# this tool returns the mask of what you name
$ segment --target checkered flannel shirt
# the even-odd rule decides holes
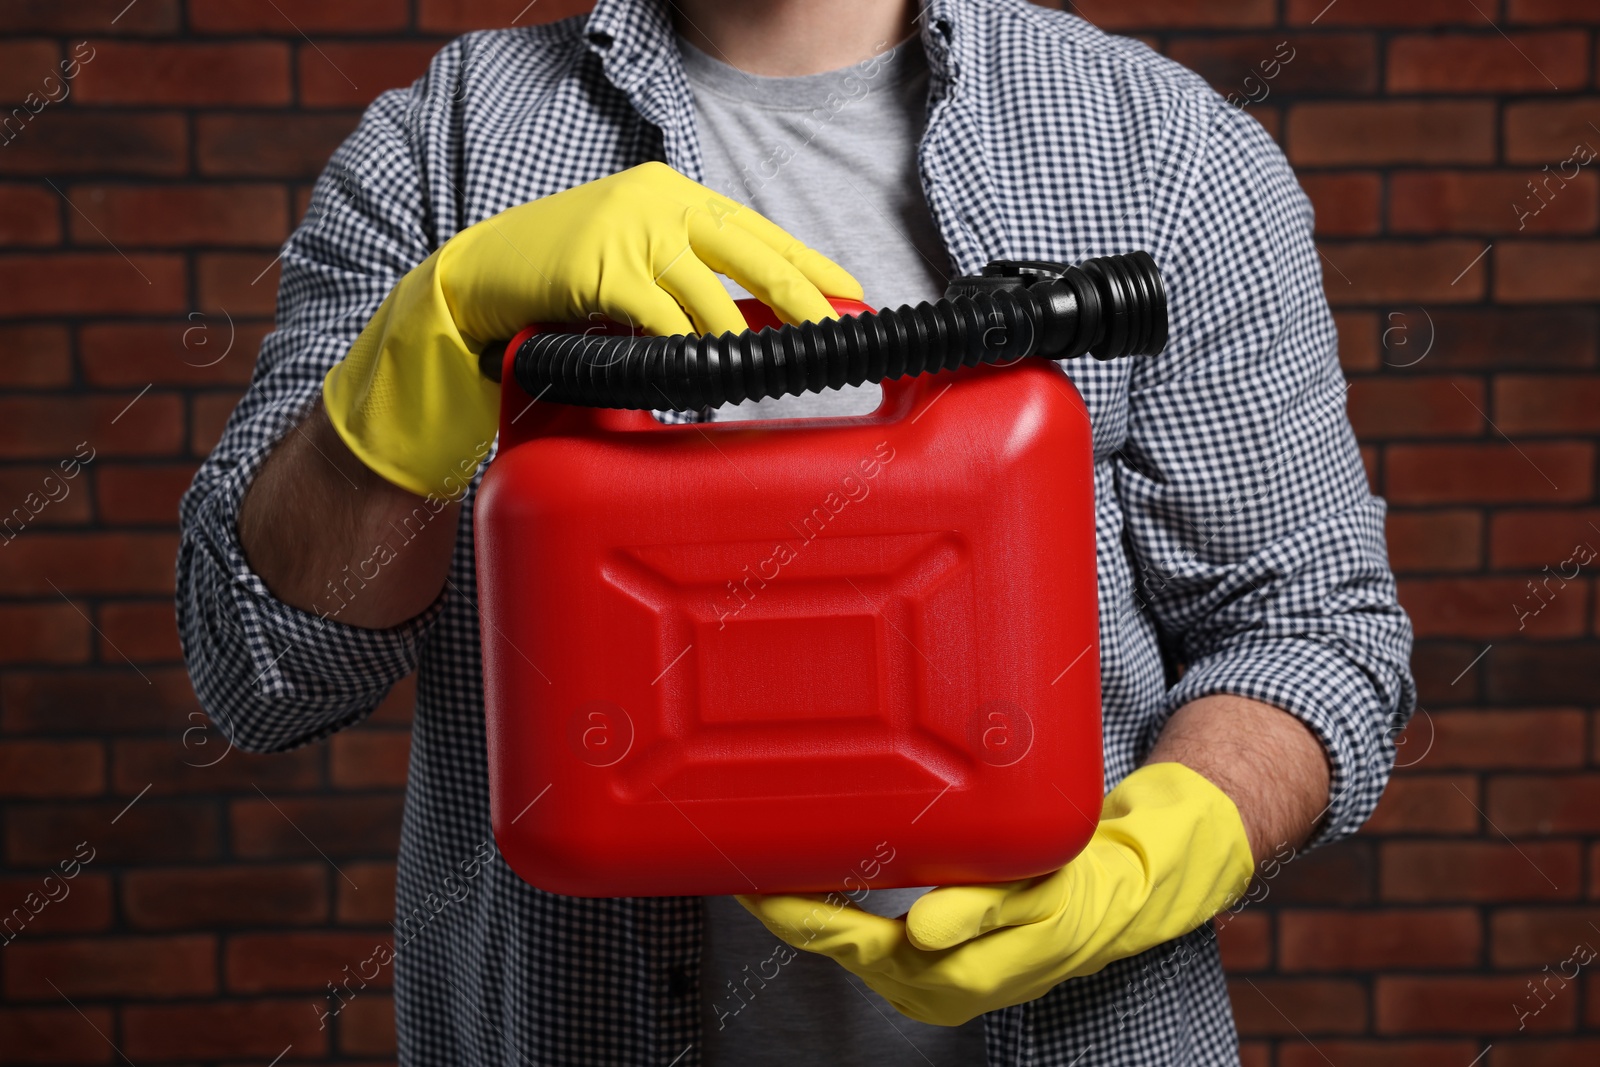
[[[1237,693],[1287,709],[1322,739],[1333,768],[1332,798],[1315,843],[1351,834],[1373,809],[1393,763],[1393,735],[1414,707],[1409,622],[1397,603],[1383,535],[1384,503],[1371,495],[1346,415],[1335,328],[1322,291],[1310,206],[1273,140],[1193,74],[1136,43],[1023,0],[930,0],[916,26],[931,68],[928,126],[918,154],[923,191],[956,270],[974,274],[993,257],[1068,261],[1144,248],[1160,263],[1171,294],[1171,343],[1159,358],[1064,362],[1092,414],[1105,761],[1108,786],[1133,770],[1175,708],[1209,693]],[[270,753],[313,742],[364,718],[400,678],[417,671],[417,699],[399,858],[395,982],[401,1062],[414,1065],[585,1064],[691,1067],[699,1062],[698,966],[704,918],[698,897],[571,899],[526,886],[497,858],[459,876],[491,837],[471,505],[463,509],[450,578],[437,602],[413,620],[381,632],[320,619],[275,599],[243,557],[234,527],[243,493],[273,444],[309,410],[327,368],[342,356],[393,284],[454,233],[499,211],[656,158],[697,180],[703,175],[692,104],[663,2],[600,0],[592,14],[538,26],[468,34],[445,47],[413,87],[380,95],[317,182],[310,212],[284,247],[275,329],[263,342],[250,386],[182,501],[177,603],[184,652],[201,704],[239,748]],[[1214,938],[1207,928],[985,1019],[990,1064],[1235,1064],[1238,1048]]]

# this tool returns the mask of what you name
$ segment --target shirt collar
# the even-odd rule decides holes
[[[939,172],[934,180],[945,190],[925,188],[935,220],[959,272],[974,273],[990,258],[1003,255],[1009,244],[1004,225],[993,205],[992,182],[982,152],[966,139],[934,135],[935,116],[946,110],[942,105],[963,96],[962,70],[978,69],[971,60],[978,28],[975,7],[985,0],[925,0],[917,24],[929,67],[929,124],[921,150],[924,170]],[[662,159],[693,180],[703,181],[703,159],[695,131],[693,95],[684,72],[667,0],[598,0],[584,28],[586,45],[597,54],[605,77],[626,96],[636,112],[660,131]],[[947,174],[960,175],[958,180],[944,181]]]
[[[609,80],[630,96],[665,71],[674,70],[679,64],[671,17],[666,0],[598,0],[585,25],[584,36],[589,48],[599,55]],[[924,46],[936,94],[942,92],[944,82],[955,82],[963,65],[961,56],[972,35],[968,29],[969,7],[976,0],[923,0],[923,10],[917,21],[918,34]]]
[[[669,46],[673,46],[673,30],[666,0],[598,0],[585,25],[584,36],[588,47],[600,57],[607,77],[623,91],[629,93],[660,70]]]

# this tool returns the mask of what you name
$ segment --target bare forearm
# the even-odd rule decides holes
[[[1297,848],[1308,839],[1318,818],[1329,804],[1330,768],[1323,745],[1303,722],[1279,708],[1238,696],[1218,694],[1201,698],[1180,708],[1168,722],[1146,762],[1179,762],[1206,777],[1233,800],[1240,813],[1257,863],[1270,856],[1284,843]]]
[[[248,562],[276,597],[291,605],[361,627],[386,629],[417,615],[436,598],[445,581],[456,536],[460,505],[431,503],[382,479],[360,463],[333,429],[319,401],[301,425],[285,436],[254,478],[241,507],[237,531]]]

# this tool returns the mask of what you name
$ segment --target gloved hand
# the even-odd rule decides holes
[[[1255,869],[1245,830],[1233,801],[1203,776],[1179,763],[1154,763],[1134,771],[1105,798],[1100,824],[1085,850],[1061,870],[1038,878],[996,885],[939,887],[916,899],[903,920],[878,917],[851,905],[835,909],[814,895],[742,896],[738,898],[771,932],[794,947],[831,956],[908,1017],[930,1024],[956,1026],[989,1011],[1037,999],[1065,979],[1095,973],[1116,959],[1131,956],[1193,930],[1241,894]]]
[[[663,163],[651,162],[504,211],[456,234],[396,284],[346,355],[325,377],[322,396],[331,423],[356,456],[384,479],[420,495],[453,496],[445,488],[452,478],[463,484],[496,430],[499,387],[479,373],[477,355],[490,342],[509,339],[531,322],[581,322],[596,313],[656,335],[743,332],[746,322],[714,271],[727,275],[791,323],[837,317],[824,295],[861,299],[862,288],[847,272],[757,213],[687,178]]]

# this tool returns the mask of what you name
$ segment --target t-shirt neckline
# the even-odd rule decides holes
[[[807,110],[829,104],[831,100],[860,98],[877,87],[896,85],[915,75],[926,62],[915,34],[859,62],[831,71],[799,76],[771,76],[748,73],[702,50],[679,32],[676,37],[686,77],[693,86],[746,105],[779,110]]]

